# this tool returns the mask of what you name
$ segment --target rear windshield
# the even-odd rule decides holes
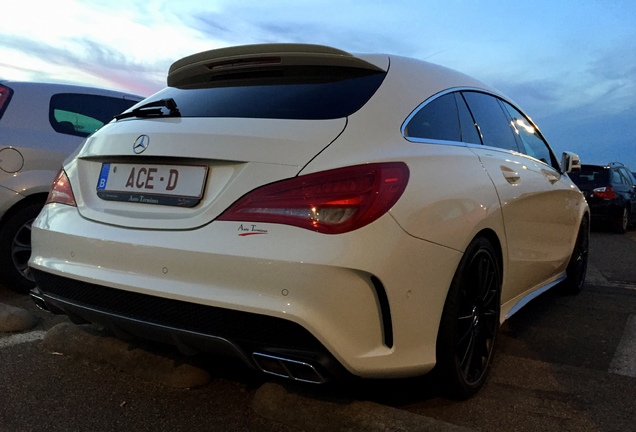
[[[145,100],[143,104],[156,100],[172,98],[176,103],[182,117],[229,117],[252,118],[301,119],[318,120],[340,118],[348,116],[360,109],[371,97],[382,83],[386,73],[360,69],[342,68],[311,68],[311,73],[307,73],[307,67],[292,72],[288,69],[274,74],[270,72],[266,75],[241,76],[236,79],[209,82],[194,88],[183,89],[168,87]]]
[[[574,171],[568,174],[572,181],[580,187],[583,186],[603,186],[609,184],[609,169],[601,166],[586,166],[582,166],[580,171]]]

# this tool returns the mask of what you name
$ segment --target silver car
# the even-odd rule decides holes
[[[74,151],[86,137],[110,121],[113,117],[141,100],[140,96],[102,89],[60,84],[45,83],[0,81],[0,281],[9,288],[19,292],[27,292],[34,284],[27,265],[31,251],[30,226],[45,202],[50,186],[64,159]]]

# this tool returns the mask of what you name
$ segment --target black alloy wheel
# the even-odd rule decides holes
[[[461,260],[452,282],[444,308],[437,343],[437,368],[448,396],[455,399],[466,399],[475,394],[485,383],[491,366],[500,323],[500,308],[501,274],[496,253],[490,242],[486,238],[478,237],[470,244]]]

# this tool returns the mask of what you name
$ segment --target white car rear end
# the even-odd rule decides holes
[[[91,321],[144,337],[174,343],[186,352],[203,350],[230,353],[267,372],[309,382],[322,382],[332,375],[354,375],[362,377],[399,377],[426,374],[439,360],[439,340],[450,289],[477,237],[488,244],[486,258],[491,261],[488,304],[484,306],[485,346],[492,346],[499,322],[525,298],[564,279],[587,210],[583,198],[555,163],[506,150],[509,164],[536,164],[552,177],[542,185],[530,178],[528,191],[492,180],[499,175],[484,160],[502,150],[459,141],[410,139],[403,127],[415,109],[450,89],[486,92],[496,98],[504,97],[476,80],[434,65],[386,55],[356,56],[326,47],[290,45],[226,48],[176,61],[168,78],[169,87],[143,102],[88,139],[75,158],[66,163],[43,211],[34,225],[35,252],[30,261],[40,288],[33,295],[41,306],[67,314],[78,322]],[[530,203],[547,228],[563,228],[551,255],[540,256],[544,242],[510,250],[506,239],[513,237],[506,216],[517,202]],[[468,377],[464,396],[482,386],[491,355],[490,350],[473,383]],[[527,200],[538,193],[562,197],[562,201]],[[517,262],[542,271],[536,281]],[[510,203],[499,200],[507,186]],[[530,235],[525,227],[513,227],[525,236]]]

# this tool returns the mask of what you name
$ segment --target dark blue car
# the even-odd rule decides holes
[[[632,223],[636,223],[636,179],[632,172],[622,163],[614,162],[607,165],[582,165],[580,171],[570,173],[569,176],[584,194],[591,210],[591,220],[604,224],[616,232],[624,233]]]

